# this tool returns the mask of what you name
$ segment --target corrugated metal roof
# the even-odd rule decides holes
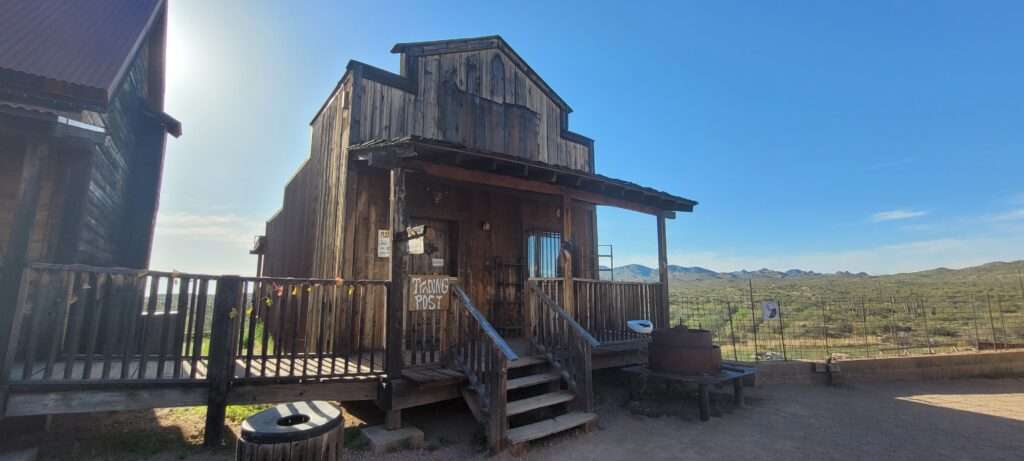
[[[164,0],[0,0],[0,69],[51,79],[102,91],[108,95],[158,12]]]

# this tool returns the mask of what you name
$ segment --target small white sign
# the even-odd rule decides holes
[[[442,258],[432,258],[431,261],[431,266],[437,268],[444,267],[444,259]]]
[[[378,230],[377,257],[382,258],[389,258],[391,255],[391,250],[392,242],[390,229],[382,229]]]
[[[411,255],[417,255],[424,254],[424,237],[420,236],[420,237],[413,238],[407,241],[407,253]]]
[[[780,315],[780,309],[777,301],[765,301],[762,303],[763,317],[763,321],[768,321],[778,319]]]

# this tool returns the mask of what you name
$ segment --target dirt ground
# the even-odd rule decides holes
[[[1024,379],[981,379],[841,386],[773,385],[748,390],[746,408],[733,408],[727,388],[713,399],[713,419],[703,424],[698,419],[694,398],[678,399],[679,389],[648,394],[643,401],[630,403],[626,384],[616,374],[603,372],[598,378],[596,389],[600,418],[599,429],[587,434],[568,434],[534,444],[524,457],[514,458],[507,454],[490,459],[483,449],[482,434],[461,402],[446,403],[405,412],[404,422],[424,429],[427,447],[377,457],[362,450],[350,450],[346,459],[367,460],[445,460],[449,459],[556,460],[787,460],[1021,460],[1024,452]],[[55,418],[48,435],[29,438],[5,438],[3,445],[35,443],[43,449],[44,459],[69,459],[231,460],[231,448],[210,451],[195,447],[201,440],[201,414],[193,410],[159,410],[146,412]],[[381,414],[368,405],[346,405],[347,427],[379,423]],[[353,433],[349,446],[362,446],[357,433]]]

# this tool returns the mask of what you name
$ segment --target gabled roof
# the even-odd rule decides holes
[[[0,0],[0,85],[52,94],[104,105],[108,103],[130,63],[163,8],[164,0],[51,1],[45,0]]]
[[[568,113],[573,112],[571,108],[511,47],[500,35],[492,35],[480,37],[419,42],[399,43],[393,46],[391,52],[417,56],[431,55],[474,51],[488,49],[498,49],[503,51],[527,76]]]

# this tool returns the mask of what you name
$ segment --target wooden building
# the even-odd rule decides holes
[[[108,1],[96,6],[85,3],[33,2],[2,0],[0,6],[5,13],[0,20],[0,104],[0,153],[4,167],[0,172],[0,254],[6,260],[23,251],[28,261],[75,263],[142,268],[147,267],[159,192],[166,132],[180,136],[181,125],[163,112],[166,6],[162,0]],[[20,239],[20,229],[33,217],[26,250]]]
[[[7,337],[26,263],[84,264],[141,268],[148,266],[159,194],[166,133],[180,136],[181,124],[163,112],[165,43],[167,14],[164,0],[113,0],[102,2],[46,2],[0,0],[0,185],[0,364],[7,352]]]
[[[639,338],[627,331],[625,320],[648,319],[663,327],[668,321],[665,220],[693,210],[695,201],[595,173],[595,141],[568,129],[570,106],[499,36],[398,44],[391,51],[400,55],[400,74],[353,61],[312,121],[311,153],[286,186],[283,207],[267,223],[265,236],[258,238],[259,273],[271,277],[390,281],[387,294],[366,300],[369,309],[359,326],[368,342],[364,346],[387,355],[388,389],[423,386],[455,369],[468,379],[466,398],[487,427],[492,446],[497,448],[591,422],[589,376],[591,368],[635,362]],[[660,284],[631,284],[598,280],[596,210],[598,204],[652,214],[651,238],[659,239]],[[312,348],[314,331],[293,326],[309,322],[299,313],[267,324],[276,337],[292,337],[298,348]],[[521,416],[532,410],[575,401],[575,410],[550,419]],[[381,397],[393,426],[399,424],[400,397]],[[514,400],[515,387],[539,384],[549,391]],[[451,299],[422,303],[438,292]],[[527,370],[518,378],[506,378],[517,369]]]

